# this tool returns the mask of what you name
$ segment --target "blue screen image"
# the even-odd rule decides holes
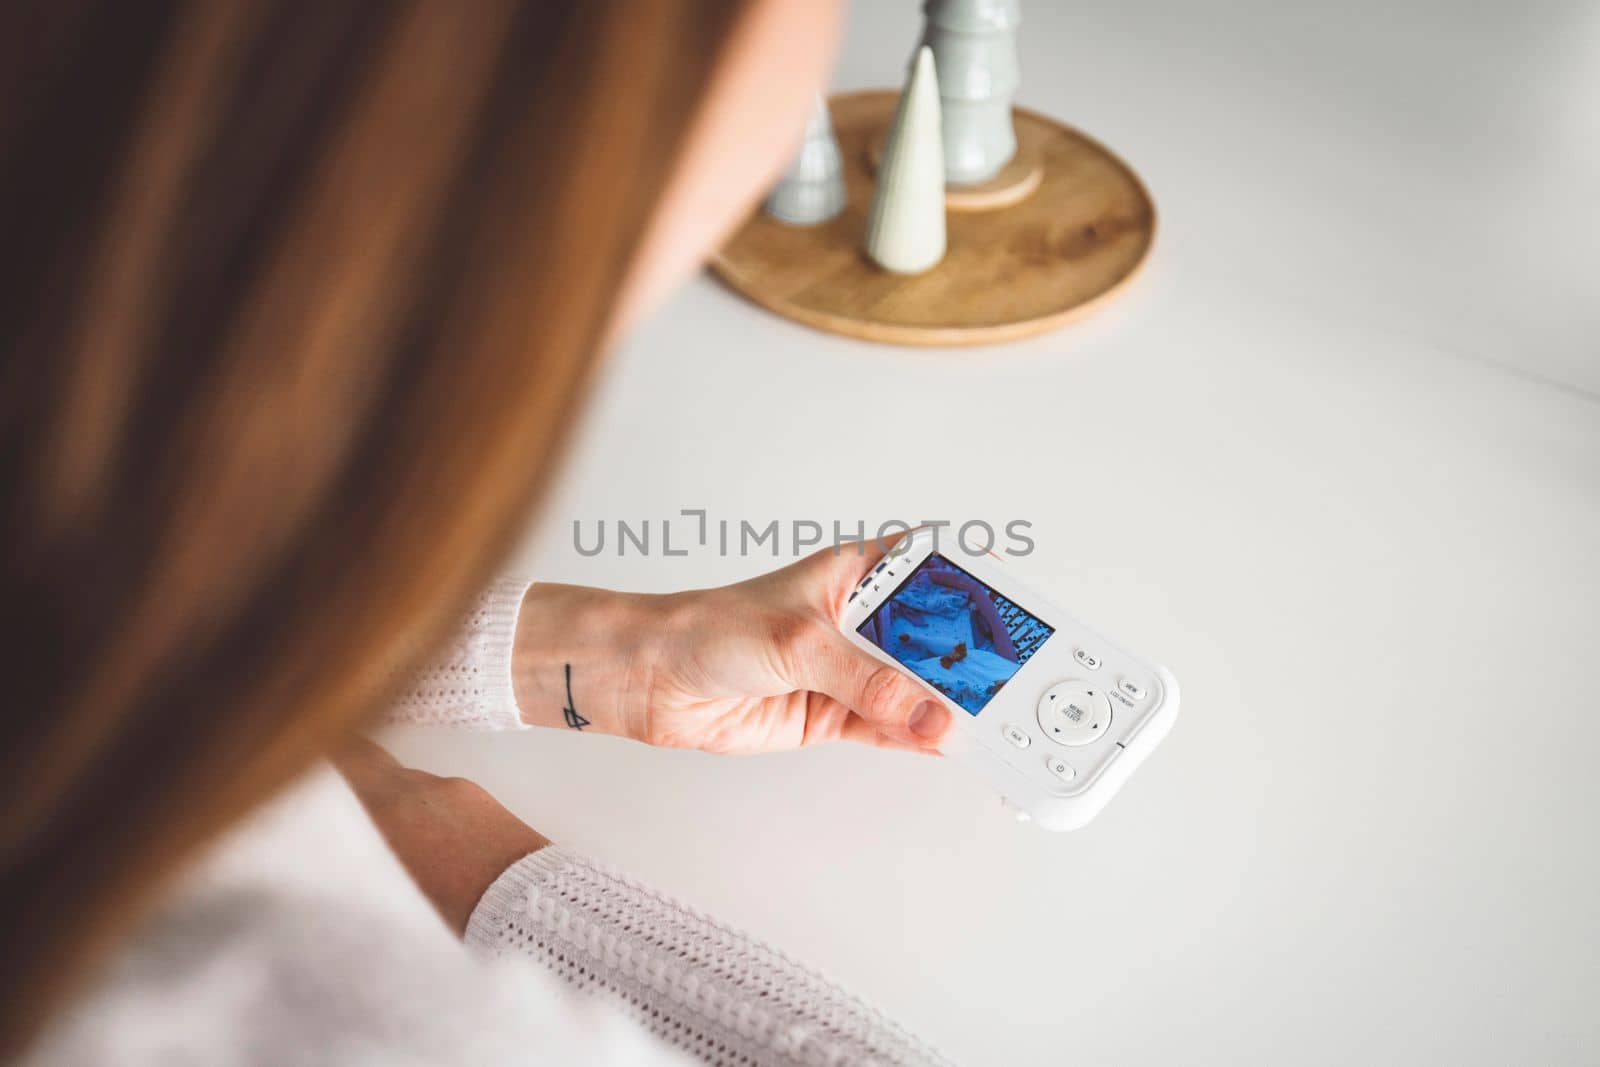
[[[931,555],[919,565],[856,631],[974,716],[978,714],[1055,630],[1050,626],[938,554]]]

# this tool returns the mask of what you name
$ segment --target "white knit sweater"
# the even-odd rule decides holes
[[[321,767],[217,846],[88,993],[56,1020],[29,1058],[37,1064],[679,1064],[698,1061],[724,1067],[802,1064],[941,1064],[941,1058],[862,1002],[769,947],[559,846],[550,846],[512,865],[484,894],[469,922],[465,948],[447,933],[337,775]],[[512,638],[524,582],[501,582],[482,596],[452,649],[413,680],[395,710],[396,720],[501,728],[521,727],[509,679]]]

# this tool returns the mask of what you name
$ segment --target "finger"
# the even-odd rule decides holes
[[[773,576],[784,582],[793,593],[790,606],[820,608],[829,618],[838,619],[850,593],[865,575],[891,552],[910,531],[897,530],[883,536],[826,547],[778,572]]]
[[[886,735],[875,726],[832,698],[822,693],[812,692],[806,694],[806,722],[802,745],[812,745],[843,741],[877,747],[937,755],[937,751]]]
[[[947,737],[953,725],[950,713],[928,690],[899,671],[863,652],[826,624],[821,623],[808,627],[784,652],[786,680],[796,688],[823,693],[842,704],[889,737],[920,747],[936,747]]]
[[[881,748],[913,752],[926,755],[940,755],[937,749],[929,748],[923,745],[911,743],[885,734],[866,720],[850,712],[842,725],[839,740]]]
[[[850,721],[854,715],[849,708],[833,698],[819,692],[811,691],[804,694],[804,723],[803,734],[800,744],[804,746],[829,743],[844,738]]]
[[[882,560],[887,552],[874,539],[821,550],[784,569],[783,575],[791,595],[786,598],[792,607],[818,609],[830,618],[838,617],[851,592],[866,574]]]

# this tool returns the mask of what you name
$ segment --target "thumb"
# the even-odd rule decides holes
[[[790,665],[791,682],[798,688],[824,693],[850,709],[888,736],[923,747],[936,747],[947,738],[953,726],[950,710],[921,684],[852,645],[846,638],[829,627],[820,626],[813,640],[802,643]]]

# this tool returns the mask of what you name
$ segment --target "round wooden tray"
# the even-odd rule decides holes
[[[834,96],[829,104],[843,156],[848,200],[845,210],[829,222],[809,227],[790,226],[757,211],[712,259],[711,268],[735,290],[772,311],[817,328],[867,340],[923,346],[991,343],[1039,334],[1081,316],[1126,284],[1146,257],[1154,238],[1156,209],[1136,174],[1103,146],[1058,121],[1018,107],[1014,113],[1020,152],[1043,161],[1043,176],[1036,191],[1019,202],[995,210],[947,212],[947,255],[934,269],[917,276],[894,275],[875,266],[859,250],[874,186],[868,148],[892,119],[898,92],[867,91]]]

